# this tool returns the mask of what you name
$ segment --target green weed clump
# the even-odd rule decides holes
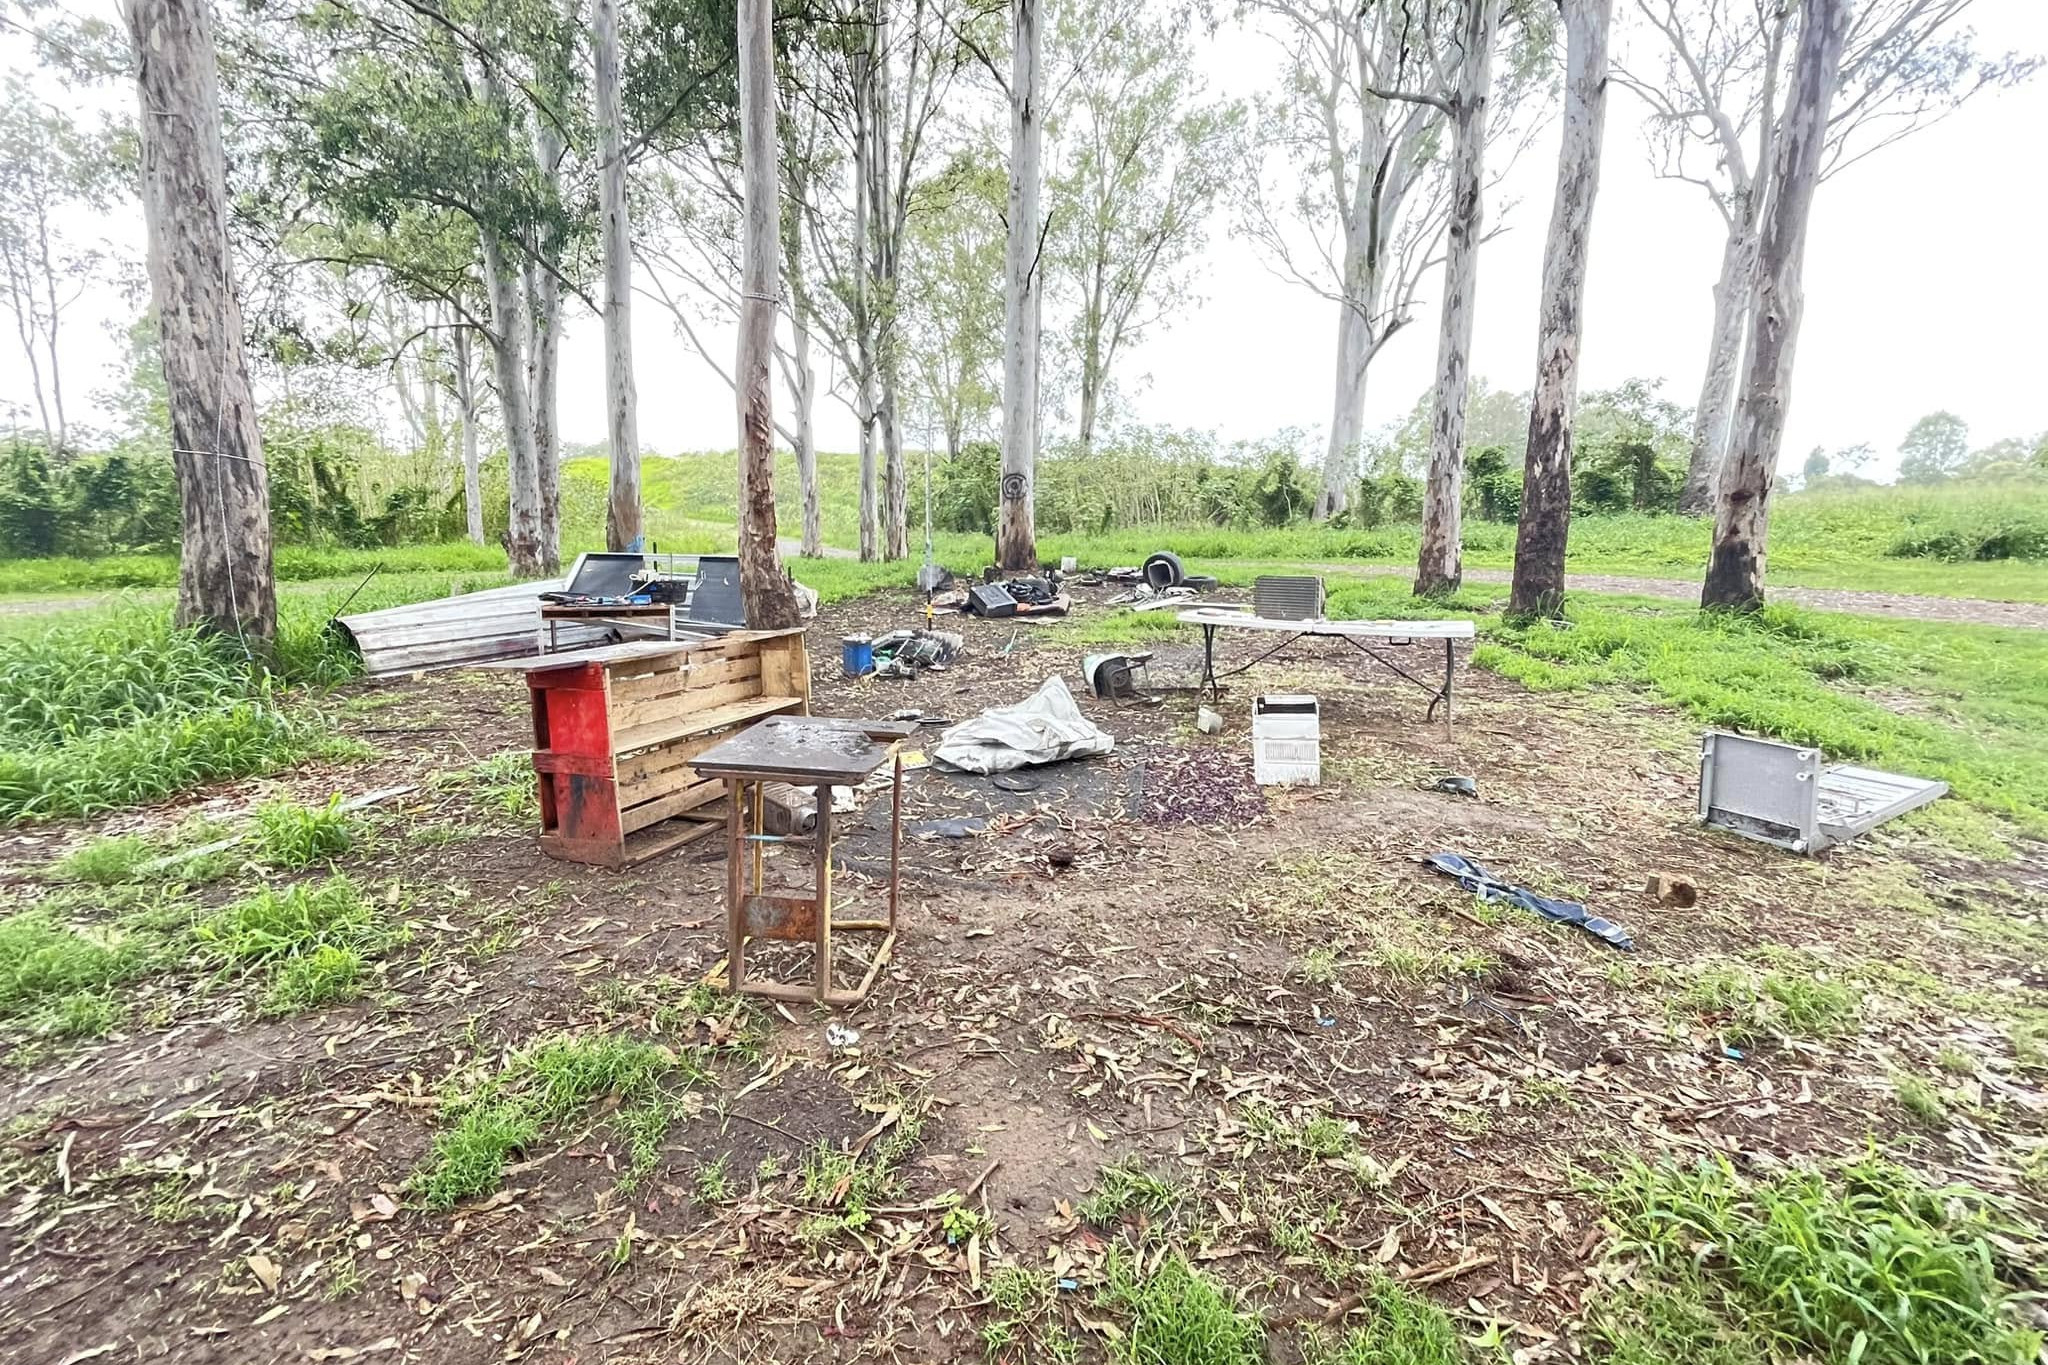
[[[1312,1336],[1304,1352],[1305,1365],[1461,1365],[1465,1357],[1457,1327],[1441,1308],[1389,1278],[1378,1276],[1360,1298],[1365,1321],[1331,1342]]]
[[[656,1139],[645,1130],[647,1107],[662,1098],[664,1080],[695,1075],[666,1047],[608,1034],[546,1039],[514,1058],[502,1072],[469,1089],[450,1094],[441,1111],[442,1125],[426,1160],[413,1176],[409,1187],[430,1207],[443,1209],[497,1188],[509,1158],[535,1141],[546,1126],[565,1119],[600,1098],[617,1097],[626,1125],[623,1135],[637,1157]]]
[[[51,871],[59,879],[105,886],[133,880],[139,867],[159,856],[161,851],[150,841],[136,834],[96,838],[73,850],[55,864]]]
[[[1126,1335],[1112,1344],[1113,1357],[1130,1365],[1262,1365],[1265,1359],[1265,1327],[1259,1316],[1243,1309],[1228,1289],[1191,1267],[1177,1251],[1167,1256],[1151,1274],[1144,1273],[1135,1256],[1120,1247],[1113,1247],[1104,1262],[1105,1281],[1098,1302],[1128,1320]]]
[[[340,856],[354,846],[355,829],[349,813],[343,810],[338,792],[322,807],[309,807],[290,800],[271,801],[257,808],[254,814],[255,843],[259,859],[272,867],[299,869]]]
[[[1849,985],[1808,975],[1772,972],[1760,975],[1737,963],[1713,963],[1696,970],[1679,993],[1681,1004],[1714,1022],[1728,1042],[1742,1046],[1770,1039],[1823,1039],[1843,1037],[1855,1031],[1860,1017],[1860,997]]]
[[[2034,1360],[2043,1338],[2007,1313],[2014,1293],[2001,1278],[1999,1245],[2012,1245],[1981,1197],[1962,1189],[1928,1189],[1904,1169],[1870,1158],[1828,1174],[1802,1169],[1752,1183],[1721,1159],[1687,1168],[1631,1162],[1603,1190],[1609,1216],[1620,1234],[1612,1254],[1638,1263],[1635,1289],[1594,1310],[1591,1327],[1620,1360],[1728,1362],[1803,1357],[1834,1365],[1929,1365],[1933,1362],[2023,1365]]]
[[[1109,1227],[1133,1212],[1154,1219],[1166,1215],[1179,1201],[1183,1193],[1178,1186],[1146,1170],[1141,1160],[1134,1156],[1100,1169],[1097,1190],[1077,1207],[1081,1216],[1096,1227]]]
[[[71,996],[96,993],[148,971],[162,949],[161,939],[137,926],[90,926],[69,921],[53,906],[46,904],[0,918],[0,1021],[22,1017],[48,1002]]]
[[[195,934],[205,952],[228,969],[256,976],[264,983],[261,1010],[278,1016],[359,997],[367,958],[400,937],[350,878],[337,874],[321,882],[263,889],[214,913],[196,926]]]

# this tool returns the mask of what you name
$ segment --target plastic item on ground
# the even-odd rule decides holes
[[[1542,897],[1524,887],[1505,882],[1476,862],[1453,853],[1436,853],[1423,859],[1430,867],[1450,877],[1484,901],[1510,903],[1557,922],[1572,924],[1623,951],[1633,951],[1635,946],[1631,937],[1621,926],[1590,913],[1583,904]]]
[[[932,751],[933,759],[968,772],[987,774],[1113,751],[1114,737],[1084,717],[1065,682],[1056,675],[1045,680],[1031,697],[1013,706],[992,708],[946,731]]]
[[[1315,696],[1303,694],[1271,694],[1254,697],[1252,732],[1255,782],[1259,785],[1320,785],[1320,746],[1319,703]]]
[[[842,638],[842,671],[848,677],[861,677],[875,668],[873,640],[867,635],[855,634]]]

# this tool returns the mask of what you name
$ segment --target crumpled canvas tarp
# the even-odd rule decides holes
[[[969,772],[986,774],[1112,751],[1113,737],[1083,716],[1065,682],[1056,675],[1046,680],[1030,698],[1013,706],[993,708],[944,732],[931,754],[935,760]]]
[[[1635,946],[1629,934],[1619,925],[1590,913],[1583,904],[1542,897],[1524,887],[1506,882],[1476,862],[1453,853],[1436,853],[1423,859],[1430,867],[1456,880],[1461,886],[1487,901],[1501,901],[1516,905],[1555,921],[1575,925],[1622,951],[1632,951]]]

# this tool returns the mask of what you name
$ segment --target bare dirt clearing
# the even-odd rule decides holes
[[[0,1157],[0,1350],[10,1359],[549,1361],[1100,1358],[1130,1329],[1096,1298],[1116,1246],[1174,1247],[1260,1311],[1277,1361],[1359,1308],[1370,1271],[1404,1282],[1528,1361],[1570,1357],[1603,1272],[1600,1208],[1583,1183],[1622,1155],[1725,1153],[1746,1171],[1877,1144],[1933,1177],[2032,1202],[2023,1173],[2048,1136],[2041,1053],[2026,1029],[2048,1006],[2045,851],[1970,855],[1911,820],[1816,862],[1704,833],[1692,821],[1696,728],[1628,694],[1532,696],[1491,674],[1461,671],[1455,740],[1423,721],[1424,698],[1348,649],[1312,659],[1262,666],[1225,700],[1226,734],[1200,736],[1185,692],[1154,708],[1082,704],[1119,741],[1114,755],[1043,770],[1035,793],[925,770],[910,783],[908,818],[987,816],[983,834],[905,840],[904,931],[846,1047],[829,1044],[823,1012],[738,1005],[697,985],[721,966],[721,854],[702,843],[622,873],[550,861],[536,851],[515,761],[478,764],[531,742],[522,684],[483,674],[347,688],[322,704],[381,757],[276,783],[308,800],[411,783],[415,793],[375,808],[339,865],[391,929],[359,1001],[268,1017],[250,983],[188,952],[129,982],[108,1038],[65,1043],[16,1027]],[[910,599],[876,596],[827,611],[811,635],[818,712],[878,716],[908,706],[957,720],[1078,670],[1071,627],[963,620],[967,656],[914,682],[839,677],[837,637],[914,621]],[[1323,788],[1271,792],[1225,823],[1176,823],[1174,793],[1248,767],[1247,695],[1306,687],[1323,698]],[[1471,896],[1416,862],[1435,851],[1458,851],[1545,895],[1580,898],[1633,933],[1635,954]],[[117,889],[58,887],[49,866],[86,828],[18,831],[0,849],[16,906],[68,897],[66,914],[112,919]],[[493,1117],[533,1121],[477,1192],[440,1208],[419,1176]],[[542,1102],[548,1041],[616,1042],[646,1065]],[[238,865],[205,885],[149,890],[203,916],[266,884],[325,878]],[[869,803],[841,852],[845,887],[871,897],[887,803]],[[248,784],[102,824],[115,833],[248,806]],[[1642,891],[1659,871],[1696,879],[1699,905],[1666,909]],[[1157,645],[1156,679],[1195,668],[1194,630]],[[1477,775],[1478,801],[1428,789],[1444,773]],[[1902,1076],[1937,1100],[1909,1113]]]

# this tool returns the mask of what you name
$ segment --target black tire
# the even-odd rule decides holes
[[[1181,585],[1186,577],[1183,566],[1177,555],[1169,551],[1161,551],[1153,554],[1145,560],[1142,571],[1146,583],[1157,591]]]

